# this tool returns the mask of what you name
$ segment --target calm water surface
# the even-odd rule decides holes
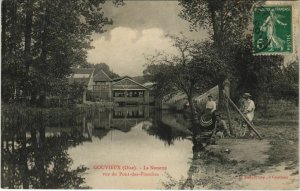
[[[169,173],[174,178],[179,179],[183,176],[186,176],[189,166],[189,162],[192,155],[192,143],[188,140],[175,140],[172,145],[168,145],[162,140],[150,135],[143,129],[144,125],[144,121],[132,127],[133,128],[128,132],[124,132],[117,130],[112,130],[100,139],[98,137],[92,136],[92,142],[88,142],[74,148],[69,149],[69,153],[74,162],[74,166],[82,165],[82,164],[90,168],[87,172],[86,179],[86,183],[93,188],[104,188],[108,189],[125,188],[137,189],[146,188],[153,189],[162,188],[161,180],[162,182],[165,177],[165,173]],[[94,169],[99,165],[110,165],[131,166],[135,166],[137,170],[108,170]],[[139,174],[142,172],[159,174],[159,176],[120,176],[120,171],[123,175],[126,173],[134,173]],[[161,170],[144,170],[144,166],[151,166],[166,167],[167,171]],[[115,172],[118,176],[102,176],[103,172]]]
[[[192,141],[188,140],[189,135],[186,129],[186,122],[180,114],[173,114],[166,112],[156,111],[148,106],[134,106],[109,109],[98,109],[80,116],[72,116],[66,119],[56,120],[60,117],[52,117],[49,123],[45,123],[45,128],[37,127],[30,131],[26,130],[26,137],[15,135],[6,129],[1,137],[5,136],[2,147],[2,187],[13,188],[22,188],[26,187],[33,188],[76,188],[84,186],[88,188],[101,189],[163,189],[163,183],[169,180],[169,176],[176,180],[186,179],[192,157]],[[116,167],[113,169],[104,169],[112,166]],[[26,139],[27,143],[18,144]],[[11,161],[14,156],[15,160]]]

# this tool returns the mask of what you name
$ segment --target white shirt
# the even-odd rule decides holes
[[[211,111],[211,113],[215,111],[216,109],[216,105],[215,101],[211,100],[211,101],[208,100],[206,104],[206,109],[210,109]]]
[[[254,116],[255,105],[253,101],[249,99],[250,100],[245,100],[244,105],[244,110],[245,108],[244,112],[246,115],[246,116],[250,122],[253,120]]]

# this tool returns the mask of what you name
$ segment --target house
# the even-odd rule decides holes
[[[92,90],[93,88],[93,82],[94,68],[72,68],[72,73],[70,77],[69,78],[69,84],[76,83],[83,85],[88,89],[86,90]]]
[[[128,104],[135,103],[140,103],[138,104],[144,103],[149,104],[149,89],[141,84],[140,84],[129,77],[127,76],[117,80],[112,83],[112,93],[113,101],[119,103],[119,104],[130,103]]]
[[[101,71],[94,75],[93,82],[93,91],[92,89],[93,95],[94,97],[99,100],[107,100],[111,101],[112,95],[112,81],[113,81],[102,69]]]
[[[128,76],[121,77],[114,79],[112,79],[102,70],[96,73],[94,69],[84,68],[73,68],[73,73],[69,79],[70,83],[77,83],[82,84],[86,87],[87,93],[87,99],[91,101],[110,101],[120,104],[118,105],[132,104],[136,105],[137,104],[149,104],[149,88],[135,81]]]

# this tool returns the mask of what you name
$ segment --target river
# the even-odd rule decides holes
[[[46,122],[30,123],[31,124],[17,123],[12,126],[5,124],[2,128],[2,188],[77,188],[108,189],[162,189],[172,181],[184,181],[187,177],[188,171],[193,157],[191,136],[185,126],[187,122],[181,114],[174,114],[169,112],[156,110],[150,106],[132,106],[130,107],[118,107],[111,109],[98,108],[89,113],[77,115],[72,114],[68,117],[58,114],[54,117],[48,114]],[[32,118],[41,120],[41,115]]]

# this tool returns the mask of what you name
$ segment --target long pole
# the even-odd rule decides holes
[[[226,99],[228,100],[231,105],[235,108],[242,117],[247,124],[255,133],[259,138],[260,139],[262,139],[261,135],[259,133],[249,121],[244,115],[238,108],[230,98],[225,94],[224,94]]]
[[[229,108],[229,104],[227,99],[225,103],[226,109],[226,110],[228,121],[230,132],[232,136],[234,134],[232,126],[231,118]],[[228,97],[230,97],[230,83],[228,79],[226,79],[223,84],[224,86],[223,94],[227,96]]]

